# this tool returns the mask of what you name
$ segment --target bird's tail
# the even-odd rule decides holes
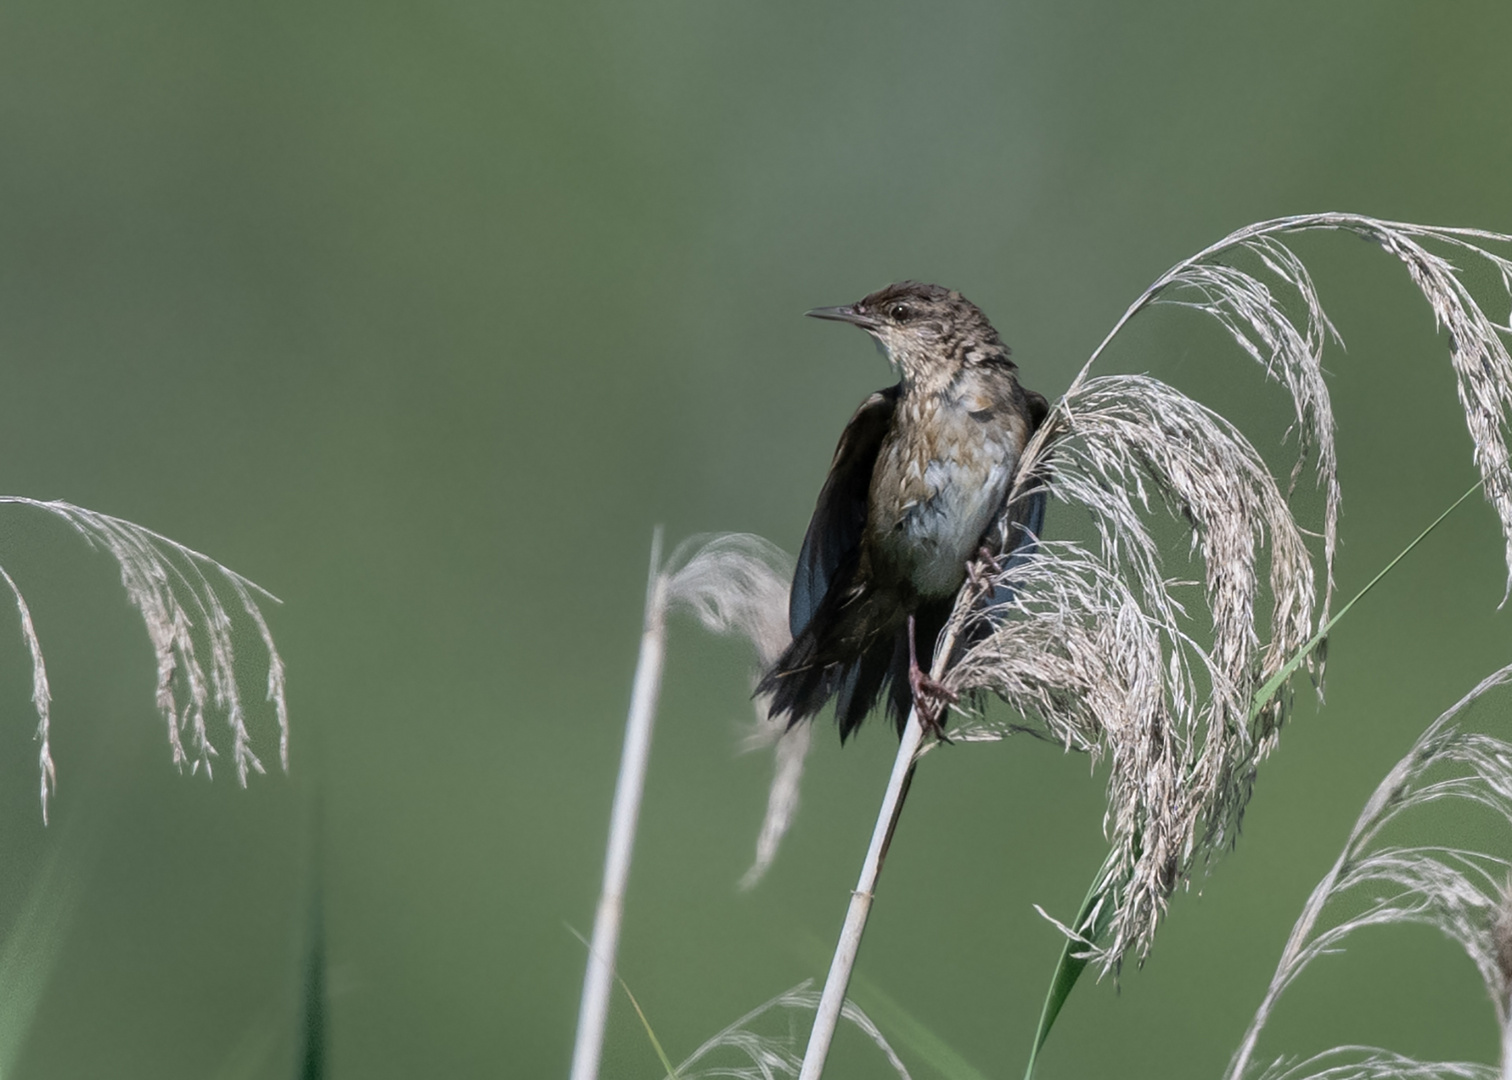
[[[816,716],[833,697],[843,742],[861,722],[875,704],[888,675],[895,649],[892,635],[879,635],[855,660],[837,661],[824,656],[815,627],[823,623],[816,619],[796,637],[758,684],[756,694],[770,696],[769,714],[774,717],[787,716],[789,727]]]
[[[787,715],[789,728],[817,713],[833,692],[831,675],[826,666],[818,662],[818,640],[811,626],[804,629],[791,643],[757,685],[755,694],[769,697],[769,714],[774,718]]]
[[[804,629],[761,680],[755,693],[770,695],[770,714],[774,717],[787,715],[789,727],[817,715],[832,698],[843,744],[885,695],[889,712],[901,734],[911,705],[908,632],[906,626],[876,635],[860,654],[847,660],[827,660],[821,653],[819,638],[811,627]],[[916,649],[921,668],[929,669],[936,640],[951,610],[951,601],[922,606],[916,613]]]
[[[756,694],[770,696],[770,716],[787,716],[789,727],[816,716],[833,697],[842,743],[855,731],[884,695],[888,709],[901,737],[912,703],[909,669],[909,646],[907,625],[876,633],[868,644],[842,661],[825,655],[818,631],[833,622],[833,615],[822,606],[757,685]],[[1005,565],[1009,569],[1033,551],[1044,520],[1046,498],[1043,490],[1030,495],[1009,526],[1009,542]],[[915,612],[915,646],[920,667],[927,672],[931,669],[937,640],[953,608],[954,599],[921,605]],[[981,601],[987,610],[1004,605],[1014,597],[1010,586],[999,584]],[[957,649],[970,643],[968,638],[957,643]],[[976,633],[985,632],[987,624],[979,624]]]

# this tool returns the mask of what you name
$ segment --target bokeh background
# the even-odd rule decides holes
[[[294,771],[237,783],[175,776],[152,702],[152,653],[108,563],[59,524],[14,508],[0,513],[0,556],[30,598],[52,667],[59,791],[46,829],[37,804],[27,659],[9,616],[0,619],[0,962],[0,1070],[8,1077],[276,1077],[292,1075],[302,937],[313,902],[323,902],[330,967],[330,1061],[335,1077],[564,1076],[590,925],[638,630],[651,531],[751,530],[795,550],[841,425],[888,371],[860,335],[799,317],[905,276],[944,282],[981,303],[1014,347],[1026,384],[1054,397],[1131,299],[1169,264],[1253,219],[1324,208],[1512,231],[1505,4],[1202,4],[653,2],[555,4],[21,0],[0,10],[0,491],[71,500],[138,521],[218,557],[282,597],[271,621],[290,668]],[[1259,783],[1238,848],[1176,900],[1148,964],[1075,994],[1043,1060],[1043,1076],[1216,1077],[1239,1038],[1297,912],[1373,786],[1429,720],[1509,655],[1500,542],[1486,507],[1469,503],[1344,624],[1333,643],[1326,709],[1306,697]],[[879,726],[843,750],[821,729],[794,833],[758,890],[737,892],[764,805],[769,760],[735,753],[749,710],[749,655],[676,622],[619,966],[674,1060],[759,1001],[823,970],[890,763],[893,741]],[[932,755],[915,785],[861,958],[861,977],[986,1076],[1018,1074],[1060,938],[1031,905],[1068,918],[1101,856],[1102,777],[1051,746],[1022,740]],[[1345,501],[1339,584],[1360,586],[1473,479],[1443,340],[1399,267],[1369,246],[1338,236],[1301,242],[1349,349],[1331,355]],[[1420,1055],[1493,1061],[1498,1033],[1472,965],[1431,931],[1384,931],[1312,969],[1284,1002],[1263,1056],[1365,1041]],[[1208,329],[1161,311],[1124,339],[1108,368],[1154,372],[1272,439],[1284,426],[1284,403]],[[616,1000],[605,1075],[660,1076],[639,1022]],[[876,1076],[876,1059],[846,1040],[829,1075]],[[263,662],[248,638],[243,678],[255,693]],[[260,711],[258,748],[274,760],[272,715]],[[916,1077],[938,1075],[907,1045]]]

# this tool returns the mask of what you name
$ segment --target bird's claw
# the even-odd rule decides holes
[[[910,685],[914,706],[924,730],[938,740],[947,743],[951,741],[946,735],[943,723],[943,715],[948,705],[959,703],[959,694],[915,666],[910,670]]]
[[[970,583],[976,588],[986,591],[990,588],[990,578],[1002,573],[1002,564],[998,555],[985,545],[981,545],[976,556],[967,566],[967,576]]]
[[[927,733],[944,742],[951,741],[945,736],[942,719],[946,706],[959,702],[959,696],[949,688],[923,671],[918,662],[916,647],[916,624],[914,614],[909,614],[907,628],[909,651],[909,667],[908,676],[914,709]]]

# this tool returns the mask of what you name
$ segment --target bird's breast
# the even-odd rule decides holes
[[[881,448],[873,478],[868,518],[868,538],[879,570],[906,579],[919,595],[930,598],[947,597],[961,586],[966,562],[980,546],[985,531],[1003,504],[1024,442],[1025,426],[998,415],[983,417],[965,403],[900,403],[898,422]]]

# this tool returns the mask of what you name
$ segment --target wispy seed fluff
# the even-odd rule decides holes
[[[755,651],[760,673],[770,667],[791,641],[788,622],[788,590],[794,568],[787,553],[762,538],[748,534],[721,534],[693,537],[679,545],[662,572],[669,606],[691,611],[709,632],[746,638]],[[775,764],[766,813],[757,841],[755,861],[740,882],[744,889],[755,885],[774,861],[781,841],[797,813],[802,772],[811,741],[812,725],[804,724],[789,728],[783,718],[771,719],[765,698],[756,698],[756,721],[745,741],[745,750],[774,747]]]
[[[968,596],[959,608],[966,645],[944,677],[957,693],[992,691],[1024,719],[968,718],[950,737],[968,741],[996,738],[1026,723],[1063,746],[1109,757],[1109,796],[1105,826],[1112,848],[1105,874],[1114,885],[1107,899],[1113,910],[1109,935],[1093,951],[1106,966],[1116,964],[1131,947],[1143,956],[1172,889],[1198,863],[1233,839],[1259,761],[1273,744],[1283,711],[1279,698],[1250,715],[1255,692],[1313,634],[1314,574],[1307,548],[1280,490],[1251,445],[1224,419],[1163,383],[1141,376],[1109,376],[1084,380],[1053,409],[1020,470],[1020,495],[1040,487],[1057,503],[1090,514],[1094,540],[1042,542],[1034,553],[1001,571],[981,571],[981,593],[998,588],[1014,594],[1008,605],[986,608]],[[1153,509],[1185,526],[1203,567],[1208,626],[1195,626],[1178,597],[1181,584],[1169,580],[1150,517]],[[1264,585],[1272,601],[1264,618],[1258,611]]]
[[[1495,694],[1504,717],[1512,666],[1493,673],[1430,725],[1376,788],[1356,821],[1337,860],[1310,895],[1290,935],[1267,992],[1225,1074],[1225,1080],[1242,1080],[1258,1071],[1250,1067],[1259,1038],[1286,989],[1317,959],[1344,951],[1347,938],[1368,927],[1399,924],[1432,926],[1461,946],[1482,977],[1502,1035],[1503,1070],[1476,1063],[1416,1061],[1388,1050],[1344,1045],[1298,1062],[1277,1061],[1261,1073],[1263,1080],[1368,1080],[1379,1077],[1501,1077],[1511,1068],[1512,916],[1508,896],[1508,876],[1512,867],[1512,744],[1502,737],[1464,728],[1466,717],[1482,698]],[[1392,825],[1402,819],[1422,818],[1425,806],[1457,803],[1456,828],[1446,842],[1404,843],[1392,838]],[[1463,813],[1486,815],[1495,829],[1465,830]],[[1418,820],[1416,832],[1423,836],[1424,823]]]
[[[231,741],[231,761],[243,786],[250,772],[264,772],[261,760],[253,750],[245,705],[237,681],[237,658],[232,635],[235,610],[251,623],[267,652],[266,698],[273,706],[279,733],[279,760],[288,770],[289,732],[284,666],[258,600],[278,601],[259,586],[203,554],[134,523],[64,502],[0,495],[0,503],[41,510],[67,522],[89,545],[104,549],[116,562],[127,597],[142,619],[157,660],[156,703],[165,723],[174,765],[210,773],[217,754],[206,715],[220,711]],[[12,576],[0,567],[0,573],[13,598],[33,667],[33,703],[37,714],[42,808],[45,820],[56,773],[50,745],[50,693],[43,651],[26,601]]]
[[[1322,364],[1323,348],[1336,337],[1309,271],[1285,238],[1306,231],[1346,231],[1368,239],[1401,260],[1449,338],[1450,357],[1487,500],[1500,518],[1512,583],[1512,481],[1506,468],[1512,369],[1504,338],[1510,328],[1487,315],[1450,256],[1488,266],[1500,284],[1498,308],[1512,307],[1512,262],[1485,245],[1512,245],[1512,237],[1475,230],[1438,229],[1340,213],[1276,219],[1243,228],[1166,272],[1130,307],[1056,405],[1026,452],[1009,502],[1044,488],[1052,498],[1051,529],[1080,512],[1090,519],[1092,540],[1043,542],[1030,557],[977,563],[943,637],[959,645],[943,680],[960,693],[988,691],[1004,699],[1024,721],[971,716],[952,735],[964,740],[991,739],[1025,727],[1110,761],[1105,830],[1111,842],[1086,953],[1108,971],[1130,952],[1145,956],[1172,890],[1234,838],[1260,762],[1273,746],[1290,700],[1284,690],[1259,696],[1266,683],[1305,655],[1319,669],[1332,592],[1340,501],[1333,415]],[[1148,377],[1090,377],[1089,369],[1130,319],[1154,303],[1182,306],[1212,317],[1292,400],[1298,451],[1287,494],[1309,462],[1323,496],[1320,556],[1311,555],[1285,495],[1250,442],[1227,421],[1174,389]],[[1162,517],[1183,531],[1202,569],[1197,596],[1169,573]],[[988,608],[988,596],[1015,595],[1007,607]],[[1188,611],[1199,595],[1205,612]]]

